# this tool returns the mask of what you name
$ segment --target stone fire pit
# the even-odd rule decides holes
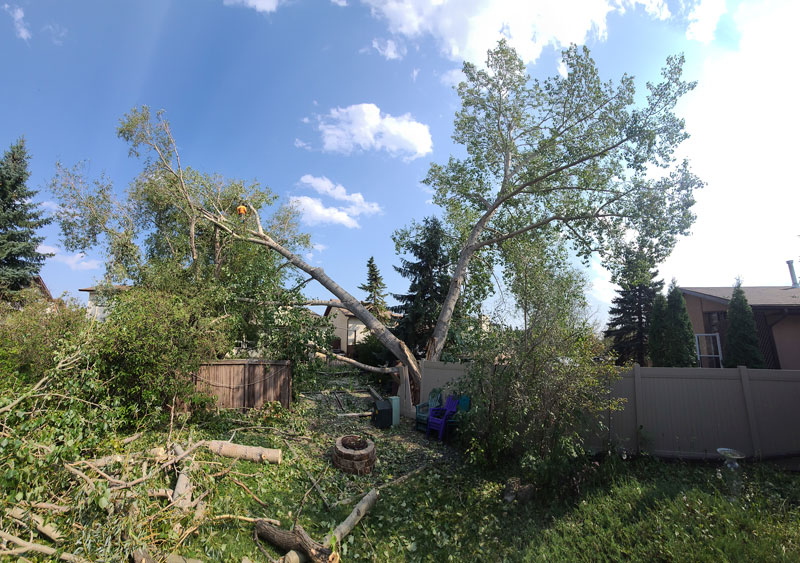
[[[360,475],[371,473],[376,460],[376,453],[374,444],[370,439],[355,435],[346,435],[337,439],[334,447],[333,456],[333,465],[345,472]]]

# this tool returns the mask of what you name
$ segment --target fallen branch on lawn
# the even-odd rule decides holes
[[[419,473],[427,467],[427,463],[423,463],[422,465],[411,471],[391,481],[378,486],[376,489],[380,491],[388,487],[397,485],[407,480],[411,477]],[[334,502],[330,507],[334,508],[341,505],[346,505],[351,503],[358,499],[357,495]]]
[[[46,546],[26,541],[10,534],[0,529],[0,538],[13,543],[25,549],[25,551],[14,550],[17,555],[26,551],[31,551],[52,556],[57,556],[60,560],[76,563],[88,563],[88,560],[74,555],[70,553],[58,553],[56,549]]]
[[[147,548],[140,548],[131,553],[131,557],[134,563],[154,563],[158,562],[171,563],[203,563],[203,561],[198,559],[187,558],[174,554],[164,556],[155,551],[157,557],[153,557],[150,553]]]
[[[258,520],[254,525],[259,538],[267,541],[286,552],[299,552],[304,554],[315,563],[338,563],[340,557],[329,548],[313,540],[302,527],[298,525],[291,531],[287,531],[274,526],[262,520]]]
[[[338,412],[337,417],[348,418],[352,418],[365,417],[372,416],[373,413],[370,411],[364,411],[366,412],[348,413],[339,413]]]
[[[55,543],[60,543],[63,539],[63,534],[50,524],[45,524],[44,520],[42,517],[18,507],[6,509],[5,514],[23,526],[28,526],[32,523],[38,532],[46,537]]]
[[[374,488],[362,498],[347,518],[335,528],[333,532],[327,536],[322,545],[323,549],[328,549],[335,540],[336,545],[340,545],[343,538],[346,537],[376,502],[379,496],[378,490]],[[307,557],[313,561],[317,561],[312,554],[306,551],[294,548],[284,556],[284,563],[303,563]],[[327,561],[338,561],[338,554],[334,554],[336,559],[330,559]],[[302,529],[298,526],[295,530]]]
[[[259,504],[264,507],[268,507],[268,504],[259,498],[242,482],[232,477],[231,476],[231,480],[242,488]]]
[[[210,518],[211,521],[217,521],[234,520],[246,522],[250,523],[254,523],[258,521],[262,521],[266,522],[275,526],[280,526],[280,521],[275,519],[267,518],[257,518],[228,514],[224,514],[222,515],[218,515]]]
[[[179,473],[172,495],[173,503],[178,509],[186,511],[192,505],[192,486],[189,477],[190,463],[184,462]],[[182,447],[178,443],[172,446],[176,456],[181,457],[185,453]]]
[[[293,530],[296,525],[297,521],[302,512],[303,507],[310,492],[314,489],[318,487],[318,484],[329,468],[327,464],[321,472],[319,476],[306,491],[296,512],[292,527]]]
[[[280,464],[282,460],[282,451],[279,449],[264,448],[256,446],[247,446],[219,440],[212,440],[204,443],[210,450],[220,456],[238,459],[242,459],[259,463],[271,463]]]

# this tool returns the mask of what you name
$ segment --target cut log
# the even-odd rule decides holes
[[[8,516],[22,525],[27,527],[32,523],[38,532],[55,543],[60,543],[63,539],[63,535],[55,528],[51,525],[45,523],[43,517],[17,507],[5,510],[7,516]]]
[[[373,507],[379,496],[379,491],[373,487],[354,508],[350,515],[341,523],[328,535],[323,543],[324,547],[329,547],[335,539],[336,545],[340,545],[343,538],[352,531],[352,530],[369,510]]]
[[[271,463],[280,464],[282,460],[282,451],[279,449],[273,449],[254,446],[246,446],[224,441],[212,440],[205,443],[208,448],[214,453],[226,457],[238,459],[242,459],[258,463]]]
[[[192,504],[192,487],[189,477],[190,463],[183,461],[172,495],[174,505],[181,510],[188,510]],[[185,454],[183,449],[179,444],[174,444],[173,448],[176,456],[180,457]]]
[[[352,418],[363,417],[367,417],[372,416],[372,412],[368,412],[364,411],[366,412],[350,413],[339,413],[338,412],[337,417],[345,417]]]
[[[332,552],[330,548],[322,545],[311,538],[300,525],[296,526],[293,531],[287,531],[272,525],[263,520],[256,520],[255,528],[259,538],[269,542],[285,552],[293,551],[302,552],[312,561],[316,563],[338,563],[339,559],[338,554]]]
[[[174,554],[166,556],[159,554],[155,557],[145,548],[140,548],[131,553],[131,558],[134,563],[155,563],[158,561],[163,561],[166,563],[203,563],[203,560],[187,558]]]

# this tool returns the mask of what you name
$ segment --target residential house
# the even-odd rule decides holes
[[[124,285],[112,285],[110,286],[103,286],[91,287],[79,289],[79,291],[88,293],[87,313],[87,317],[92,318],[100,322],[104,322],[108,314],[108,299],[116,292],[128,290],[132,286]]]
[[[800,369],[800,287],[793,276],[793,286],[773,287],[758,286],[742,288],[755,317],[760,348],[769,369]],[[699,360],[702,367],[721,367],[727,330],[727,307],[733,291],[733,287],[680,287],[695,332]]]
[[[326,307],[323,316],[329,318],[334,328],[334,338],[332,346],[334,352],[343,352],[349,357],[355,356],[355,348],[356,344],[360,343],[368,336],[369,332],[364,323],[348,310],[340,307],[329,306]],[[393,323],[403,315],[389,312],[390,320]]]

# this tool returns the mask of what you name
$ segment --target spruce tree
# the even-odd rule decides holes
[[[648,338],[648,347],[650,362],[653,367],[662,367],[666,365],[666,346],[665,348],[666,334],[667,300],[661,293],[657,293],[654,298],[651,309],[651,317]]]
[[[751,308],[741,287],[741,280],[737,280],[727,311],[727,333],[724,348],[724,367],[730,367],[745,366],[751,368],[765,368],[765,362],[759,346],[755,319]]]
[[[621,287],[612,301],[612,306],[609,311],[609,320],[605,336],[613,340],[612,347],[617,355],[617,365],[623,365],[633,361],[643,366],[648,355],[648,337],[651,321],[651,311],[655,297],[663,288],[663,281],[655,281],[658,273],[651,258],[642,250],[626,252],[620,272],[614,276],[613,281]]]
[[[400,304],[390,309],[403,315],[393,332],[413,351],[420,357],[424,352],[424,347],[433,332],[443,301],[449,290],[450,280],[448,254],[445,247],[445,232],[440,220],[434,216],[424,219],[413,234],[397,247],[415,257],[416,261],[400,259],[401,265],[394,267],[402,276],[410,280],[408,293],[392,295]]]
[[[374,261],[374,257],[370,257],[367,263],[367,283],[358,286],[359,289],[367,293],[365,303],[372,314],[382,320],[386,316],[387,310],[386,295],[386,286],[380,273]]]
[[[27,188],[26,182],[30,174],[28,170],[29,157],[25,147],[24,139],[19,139],[4,155],[0,163],[0,294],[7,298],[19,290],[27,287],[38,274],[47,255],[37,251],[37,247],[45,239],[36,235],[36,230],[49,223],[50,219],[42,217],[42,211],[30,200],[37,192]]]
[[[664,367],[693,367],[697,365],[697,356],[694,332],[683,296],[676,284],[674,279],[670,286],[667,299],[666,319],[664,337]]]

